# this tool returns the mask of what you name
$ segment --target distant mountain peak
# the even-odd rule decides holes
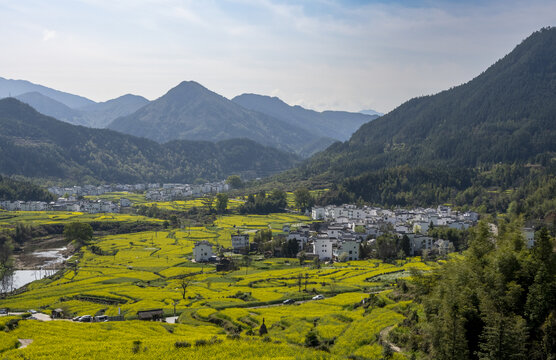
[[[24,93],[37,92],[69,107],[74,109],[96,103],[95,102],[84,97],[60,91],[30,82],[26,80],[16,80],[0,77],[0,98],[2,98],[10,96],[15,97]]]
[[[380,112],[379,112],[372,109],[369,109],[365,110],[361,110],[360,113],[362,114],[371,115],[382,116],[385,114]]]
[[[304,108],[298,105],[293,106],[289,105],[279,98],[255,94],[242,94],[232,99],[232,101],[246,108],[263,113],[304,129],[318,136],[326,138],[344,141],[348,139],[361,125],[377,118],[377,115],[368,115],[357,113],[353,113],[342,111],[327,111],[319,112]]]

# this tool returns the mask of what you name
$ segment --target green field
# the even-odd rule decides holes
[[[216,272],[214,265],[197,264],[191,261],[194,241],[205,240],[219,246],[230,247],[230,233],[239,229],[250,231],[267,228],[280,233],[284,224],[308,223],[310,219],[299,215],[282,213],[265,216],[249,215],[220,216],[212,227],[198,227],[102,236],[93,241],[103,255],[93,254],[90,248],[84,248],[69,260],[67,269],[52,277],[31,283],[25,292],[0,300],[0,306],[20,311],[35,309],[48,313],[55,308],[62,308],[69,316],[105,314],[111,316],[122,314],[126,321],[89,324],[55,321],[46,323],[30,320],[20,321],[19,326],[0,338],[2,355],[7,358],[48,359],[72,353],[72,358],[101,358],[107,351],[115,359],[140,358],[242,358],[249,357],[272,358],[348,358],[377,359],[381,357],[382,346],[377,343],[380,330],[403,321],[408,302],[394,302],[387,295],[398,277],[407,277],[411,268],[427,271],[438,264],[424,263],[417,258],[390,264],[374,260],[328,264],[316,269],[310,261],[302,266],[297,259],[276,258],[266,259],[260,255],[252,255],[248,267],[244,266],[243,256],[235,256],[241,269],[230,272]],[[134,215],[99,215],[89,218],[86,214],[63,213],[53,220],[50,213],[16,214],[18,221],[41,223],[52,221],[123,220]],[[161,308],[167,316],[173,315],[175,306],[181,324],[174,325],[137,321],[137,311]],[[381,298],[381,306],[369,310],[360,306],[362,300],[369,298],[370,292]],[[321,344],[318,349],[304,346],[309,333],[315,333]],[[26,349],[15,349],[14,338],[34,340]],[[269,331],[262,339],[257,333],[264,320]],[[284,299],[298,300],[295,305],[281,305]],[[192,347],[176,347],[175,342],[189,342]],[[14,218],[5,218],[0,223],[7,226],[13,223]],[[309,300],[316,294],[324,294],[325,300]],[[181,285],[186,278],[187,286],[184,299]],[[406,358],[401,354],[395,354],[395,358]]]

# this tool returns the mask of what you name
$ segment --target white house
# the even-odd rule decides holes
[[[237,233],[239,234],[232,234],[231,236],[232,248],[234,253],[241,253],[248,252],[249,250],[249,235],[247,234],[241,234]]]
[[[333,242],[327,237],[318,237],[313,240],[313,254],[318,255],[319,259],[322,260],[328,260],[332,259],[333,254],[332,247]]]
[[[344,252],[347,255],[346,260],[349,261],[354,260],[358,260],[359,258],[359,244],[357,241],[353,240],[347,240],[339,243],[335,253],[336,258],[339,259]]]
[[[199,241],[201,242],[196,242],[193,251],[193,255],[196,262],[205,262],[209,260],[213,255],[212,250],[212,245],[207,241]]]
[[[343,226],[329,226],[327,230],[327,234],[329,238],[335,238],[335,239],[339,238],[343,229]]]
[[[422,252],[422,250],[428,250],[432,249],[434,243],[434,239],[431,237],[413,234],[409,234],[408,236],[410,239],[410,253],[412,256],[418,254]]]

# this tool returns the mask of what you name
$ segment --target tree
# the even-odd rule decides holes
[[[72,223],[65,225],[63,233],[67,241],[73,241],[79,246],[85,245],[91,241],[93,236],[93,230],[90,224],[86,223],[76,222],[72,222]]]
[[[272,240],[272,230],[270,229],[262,229],[258,231],[257,231],[253,239],[253,241],[259,245],[259,246],[264,243],[268,242]]]
[[[227,210],[228,201],[229,199],[227,194],[223,193],[218,193],[216,197],[216,208],[218,213],[225,213]]]
[[[292,239],[285,241],[285,242],[283,246],[283,256],[291,258],[296,256],[299,251],[299,247],[298,243],[296,239]]]
[[[392,234],[387,234],[382,235],[377,238],[376,242],[377,254],[380,259],[390,259],[394,258],[397,254],[397,245],[396,247],[397,240],[396,236]]]
[[[300,266],[303,266],[306,259],[306,255],[305,251],[300,251],[297,255],[297,256],[299,260]]]
[[[410,245],[410,241],[409,237],[405,234],[404,234],[401,240],[401,249],[404,253],[406,257],[410,255],[411,248]]]
[[[5,292],[10,289],[13,281],[12,275],[13,271],[13,259],[12,255],[13,249],[13,242],[10,236],[4,233],[0,233],[0,287],[2,292]]]
[[[202,204],[207,208],[209,213],[212,213],[213,211],[214,201],[214,197],[209,195],[208,196],[204,196],[201,200]]]
[[[227,178],[226,183],[228,184],[234,189],[239,189],[243,187],[244,185],[239,175],[231,175]]]
[[[191,281],[192,280],[186,277],[182,277],[184,278],[181,278],[179,284],[182,296],[182,299],[185,299],[186,291],[187,287],[188,287]]]
[[[294,191],[295,203],[296,207],[302,212],[305,212],[306,210],[314,205],[314,199],[311,194],[307,188],[299,188]]]
[[[21,245],[32,238],[31,231],[30,227],[18,222],[17,224],[16,222],[15,232],[13,236],[13,240],[18,244]]]
[[[285,191],[278,189],[274,189],[276,190],[273,190],[270,196],[270,199],[275,203],[277,208],[285,208],[287,205],[287,195]]]

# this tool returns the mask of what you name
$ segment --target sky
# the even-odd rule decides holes
[[[129,93],[141,95],[151,100],[156,99],[184,80],[193,80],[230,99],[243,93],[253,93],[278,97],[290,104],[317,110],[339,110],[358,111],[369,108],[386,113],[413,97],[432,94],[470,80],[506,54],[533,32],[543,27],[556,25],[556,0],[451,1],[321,0],[310,1],[268,0],[144,0],[52,0],[48,1],[0,0],[0,77],[26,80],[60,90],[84,96],[96,101],[104,101]]]

